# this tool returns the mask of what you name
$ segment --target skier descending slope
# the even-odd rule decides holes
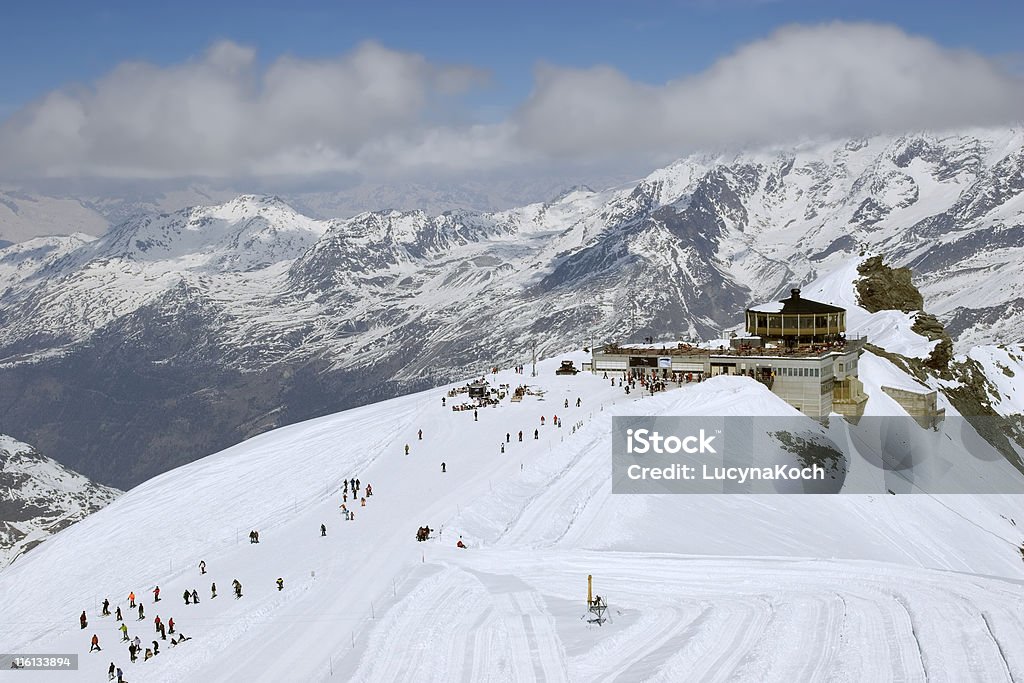
[[[233,585],[236,599],[242,597],[242,585],[236,578],[232,583]]]

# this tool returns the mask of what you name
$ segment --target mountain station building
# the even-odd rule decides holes
[[[731,339],[729,348],[721,346],[716,349],[681,343],[673,347],[652,345],[607,345],[592,352],[591,369],[595,372],[653,372],[665,378],[678,378],[688,375],[697,380],[724,374],[750,377],[764,384],[775,394],[808,416],[823,417],[835,412],[854,419],[862,416],[867,397],[857,374],[857,364],[867,338],[850,339],[846,337],[846,309],[800,297],[800,289],[793,289],[788,299],[752,307],[746,311],[746,336]]]

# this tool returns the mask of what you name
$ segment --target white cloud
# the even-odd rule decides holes
[[[211,47],[200,59],[166,68],[144,63],[124,63],[91,86],[58,90],[29,105],[0,126],[0,169],[44,176],[85,175],[124,177],[228,176],[254,174],[360,170],[364,150],[396,136],[430,136],[426,121],[434,101],[460,94],[485,78],[479,70],[432,65],[420,56],[366,43],[340,58],[314,61],[284,56],[260,71],[253,49],[224,41]]]
[[[838,23],[816,26],[790,26],[736,51],[704,72],[660,86],[640,85],[612,68],[573,69],[539,66],[534,90],[517,115],[521,144],[558,156],[599,156],[617,153],[670,151],[670,155],[703,147],[736,147],[783,142],[799,138],[1010,123],[1024,117],[1024,82],[973,52],[945,49],[924,38],[910,36],[895,27]]]
[[[789,26],[737,50],[703,72],[662,85],[642,84],[607,66],[582,69],[538,66],[534,90],[511,116],[493,123],[476,123],[460,96],[487,79],[473,66],[436,66],[421,56],[366,43],[335,59],[309,60],[286,56],[260,68],[253,49],[227,41],[215,44],[200,58],[170,67],[125,62],[94,83],[56,90],[15,112],[0,125],[0,176],[138,178],[294,176],[339,172],[374,176],[445,171],[464,173],[541,162],[608,161],[628,157],[661,160],[699,149],[780,143],[807,137],[1010,123],[1024,116],[1024,86],[1019,76],[976,53],[947,49],[889,26],[838,23],[816,26]]]

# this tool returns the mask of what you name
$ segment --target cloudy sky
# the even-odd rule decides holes
[[[791,142],[802,138],[1013,123],[1024,119],[1024,79],[1017,29],[1024,24],[1022,3],[740,1],[502,3],[500,10],[477,2],[315,3],[252,2],[165,3],[163,8],[139,7],[150,3],[23,3],[5,12],[9,31],[0,46],[0,179],[53,178],[160,179],[189,178],[303,178],[342,172],[369,179],[489,173],[510,169],[568,166],[656,165],[689,152]]]

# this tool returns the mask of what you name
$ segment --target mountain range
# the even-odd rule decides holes
[[[277,196],[244,195],[220,204],[131,216],[99,237],[82,234],[26,240],[0,249],[0,425],[94,479],[122,488],[268,429],[529,359],[600,342],[637,337],[715,338],[739,324],[744,309],[870,253],[911,270],[926,302],[961,354],[980,344],[1019,342],[1024,336],[1021,260],[1024,243],[1024,130],[1000,129],[839,140],[736,155],[692,155],[629,185],[600,191],[578,186],[546,202],[503,211],[379,211],[339,221],[307,218]]]

